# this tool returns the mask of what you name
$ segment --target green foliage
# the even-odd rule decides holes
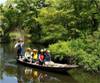
[[[42,30],[43,34],[42,32],[42,41],[50,43],[51,42],[52,43],[57,41],[60,40],[64,39],[64,33],[68,33],[67,32],[63,26],[61,25],[54,25],[52,24],[47,27],[44,26]],[[59,30],[59,28],[60,28],[60,29]]]
[[[71,51],[68,45],[68,43],[59,41],[58,43],[50,45],[49,48],[49,49],[53,54],[54,55],[59,55],[63,56],[67,55],[71,53]]]
[[[60,57],[64,56],[63,58],[67,56],[67,57],[70,56],[75,58],[75,63],[79,65],[85,67],[83,68],[89,71],[99,71],[100,69],[100,39],[99,41],[100,34],[99,36],[100,31],[99,30],[95,32],[94,33],[93,37],[92,34],[90,37],[90,35],[83,39],[79,38],[75,40],[65,41],[61,41],[57,43],[50,45],[49,44],[49,49],[54,57]]]
[[[53,43],[58,41],[61,40],[66,40],[75,39],[86,34],[83,32],[90,34],[97,30],[99,24],[100,14],[98,10],[99,10],[99,4],[100,2],[97,0],[92,0],[94,1],[89,0],[85,1],[87,0],[7,0],[7,2],[3,5],[0,6],[0,13],[1,11],[0,17],[4,16],[2,17],[6,20],[1,19],[2,22],[1,22],[3,30],[8,32],[12,30],[12,28],[24,29],[26,31],[32,34],[31,35],[33,41],[38,40],[36,41],[46,42],[53,41]],[[53,27],[54,29],[51,33],[50,31]],[[59,27],[60,30],[59,31],[57,27]],[[36,36],[36,39],[33,37]],[[56,40],[55,38],[56,35]],[[53,32],[54,34],[52,34]],[[54,35],[54,37],[52,36]],[[45,31],[47,32],[44,32]]]

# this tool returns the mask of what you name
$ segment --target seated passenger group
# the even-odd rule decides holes
[[[51,60],[50,51],[45,49],[42,49],[38,51],[37,49],[33,49],[33,51],[31,48],[27,48],[25,52],[24,59],[24,61],[38,64],[42,65],[46,62],[52,61]]]

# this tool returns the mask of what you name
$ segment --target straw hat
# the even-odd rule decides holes
[[[47,49],[44,48],[43,51],[45,52]]]
[[[26,51],[31,51],[31,48],[26,48]]]
[[[44,52],[43,48],[42,50],[41,48],[40,52]]]
[[[38,52],[38,50],[37,49],[33,49],[33,52]]]
[[[18,38],[17,41],[20,42],[24,42],[24,39],[22,38]]]

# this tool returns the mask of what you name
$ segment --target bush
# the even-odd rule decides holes
[[[93,36],[89,37],[91,36],[87,36],[87,38],[83,39],[79,39],[67,41],[60,41],[57,43],[50,45],[49,44],[49,49],[54,57],[60,57],[62,58],[70,56],[68,57],[74,57],[75,63],[73,64],[77,64],[83,67],[85,70],[90,71],[99,71],[100,69],[100,40],[98,39],[93,38]]]

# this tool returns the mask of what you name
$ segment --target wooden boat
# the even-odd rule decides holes
[[[37,68],[42,70],[56,72],[61,72],[59,73],[64,72],[68,72],[66,71],[77,67],[79,66],[76,65],[71,65],[63,64],[53,63],[53,65],[41,65],[34,63],[26,62],[20,59],[17,59],[17,63],[21,63],[20,64],[28,66],[33,68]]]

